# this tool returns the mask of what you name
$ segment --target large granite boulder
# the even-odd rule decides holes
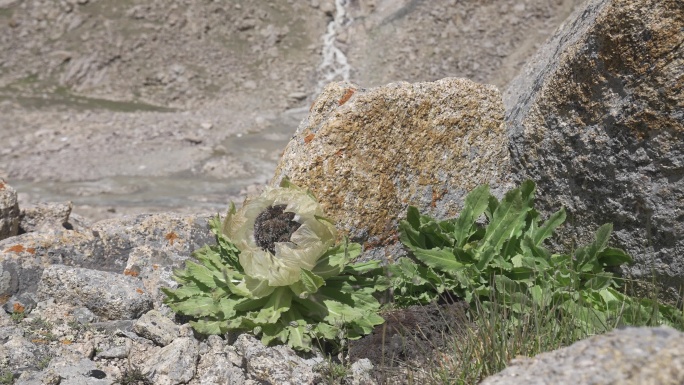
[[[349,83],[331,83],[314,103],[307,119],[302,122],[294,138],[290,141],[278,166],[272,183],[276,184],[287,175],[295,184],[310,188],[342,231],[356,241],[365,242],[366,249],[394,243],[398,219],[403,219],[408,205],[418,206],[421,211],[443,218],[456,216],[468,191],[481,184],[489,183],[496,194],[505,191],[509,174],[508,141],[503,122],[503,108],[500,94],[494,86],[482,85],[463,79],[446,78],[432,83],[396,83],[366,90]]]
[[[15,190],[0,177],[0,240],[17,235],[19,229],[20,213],[19,206],[18,208],[17,194]]]
[[[550,352],[540,354],[532,358],[520,358],[513,360],[508,368],[484,380],[481,385],[515,385],[519,384],[538,385],[597,385],[601,384],[644,385],[684,384],[684,354],[681,349],[684,344],[684,333],[668,327],[643,328],[628,328],[593,337],[577,342],[570,346]]]
[[[518,181],[529,178],[538,182],[538,205],[548,212],[566,206],[569,218],[560,238],[569,244],[581,244],[590,240],[597,227],[606,222],[614,223],[613,244],[628,251],[638,262],[623,272],[649,282],[653,279],[667,289],[667,297],[675,300],[684,280],[684,139],[684,2],[680,0],[590,0],[573,14],[512,82],[504,95],[513,169]]]

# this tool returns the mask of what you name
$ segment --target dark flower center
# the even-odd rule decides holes
[[[283,212],[287,205],[275,205],[267,208],[257,216],[254,226],[254,236],[256,244],[262,249],[270,252],[275,255],[275,242],[289,242],[292,234],[302,225],[294,220],[295,214],[291,212]]]

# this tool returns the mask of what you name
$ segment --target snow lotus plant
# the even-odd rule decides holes
[[[362,263],[349,263],[362,252],[359,244],[345,242],[335,246],[337,233],[333,224],[325,217],[321,207],[311,193],[284,180],[280,187],[267,189],[262,195],[245,201],[239,210],[232,204],[223,224],[217,216],[209,224],[218,244],[199,249],[193,255],[199,263],[187,260],[185,268],[174,272],[174,278],[180,285],[174,289],[162,289],[167,296],[165,302],[176,312],[194,319],[191,323],[197,331],[206,334],[222,334],[233,330],[248,331],[260,336],[265,344],[280,342],[299,350],[311,351],[313,341],[326,341],[341,344],[344,338],[355,339],[371,332],[373,327],[384,322],[377,312],[381,306],[373,294],[388,289],[388,283],[377,261]]]

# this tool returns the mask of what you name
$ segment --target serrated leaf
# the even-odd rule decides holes
[[[218,335],[223,333],[222,327],[225,327],[225,322],[217,320],[198,320],[196,321],[190,321],[190,323],[194,329],[198,332],[203,334],[214,335]]]
[[[275,323],[280,319],[281,315],[289,310],[291,305],[293,295],[291,290],[287,287],[278,287],[273,293],[269,295],[268,300],[261,309],[254,320],[255,323],[260,324],[271,324]]]
[[[354,243],[350,243],[345,239],[344,243],[330,248],[317,262],[316,266],[312,270],[312,272],[324,279],[338,275],[342,272],[349,262],[359,256],[361,252],[361,245]]]
[[[534,195],[536,188],[535,183],[531,180],[528,179],[523,182],[519,188],[521,192],[521,197],[523,202],[523,206],[527,208],[532,208],[534,203]]]
[[[267,281],[254,278],[245,275],[243,284],[245,289],[249,291],[252,297],[257,298],[265,297],[271,294],[275,289],[275,287],[270,286]]]
[[[546,239],[552,235],[556,228],[565,222],[566,216],[565,208],[562,208],[550,216],[544,224],[531,234],[531,238],[534,245],[538,246]]]
[[[600,252],[597,258],[602,265],[607,267],[620,266],[626,263],[629,264],[634,262],[630,255],[623,250],[616,248],[607,247]]]
[[[508,192],[494,213],[491,221],[487,228],[483,241],[483,246],[491,246],[496,251],[500,250],[504,242],[522,229],[525,224],[525,216],[527,209],[523,207],[523,202],[519,188],[515,189]]]
[[[305,269],[301,269],[300,276],[300,281],[304,289],[303,293],[297,293],[301,297],[302,294],[311,294],[316,292],[319,288],[325,284],[324,279],[312,272]]]
[[[490,194],[488,185],[482,185],[471,191],[466,197],[464,204],[464,206],[454,224],[454,229],[453,233],[456,240],[456,246],[463,247],[468,241],[468,240],[474,231],[475,222],[482,214],[486,210],[488,206]]]
[[[211,289],[216,288],[216,284],[214,280],[214,273],[206,267],[202,265],[197,264],[191,261],[186,261],[186,270],[188,275],[194,280],[201,284],[206,286]]]
[[[321,323],[317,323],[313,330],[318,336],[324,339],[333,340],[337,337],[339,330],[340,329],[336,327],[324,322],[319,322]]]
[[[327,322],[334,324],[338,323],[340,324],[349,323],[363,317],[364,313],[359,309],[350,306],[337,301],[327,299],[323,301],[328,311],[328,315],[323,319]]]
[[[202,295],[204,292],[195,285],[186,284],[178,288],[173,290],[166,288],[161,288],[162,292],[166,294],[167,296],[171,297],[173,296],[175,300],[183,300],[195,296]]]
[[[423,249],[417,249],[413,251],[417,259],[431,267],[449,272],[462,268],[464,264],[455,260],[455,256],[448,250],[437,248],[429,250]]]
[[[210,297],[198,296],[189,298],[181,302],[174,303],[169,305],[175,312],[190,316],[194,316],[199,317],[213,315],[218,311],[215,301]]]

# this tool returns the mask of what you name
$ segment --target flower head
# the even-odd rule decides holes
[[[288,286],[300,280],[302,269],[312,270],[319,258],[334,244],[337,235],[334,225],[324,217],[323,209],[313,196],[305,190],[297,187],[285,180],[278,188],[268,188],[258,197],[246,199],[240,210],[231,209],[223,225],[223,231],[236,245],[240,251],[239,262],[248,278],[266,283],[271,287]]]

